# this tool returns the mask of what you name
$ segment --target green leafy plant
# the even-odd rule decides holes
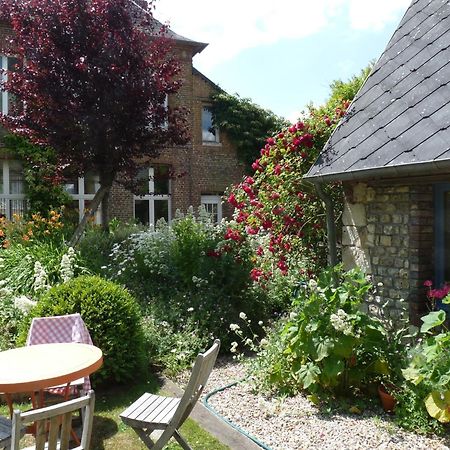
[[[9,153],[14,155],[22,161],[25,184],[25,192],[26,196],[29,201],[29,214],[39,214],[45,218],[49,211],[59,209],[63,206],[67,206],[71,203],[71,198],[64,189],[60,179],[54,178],[57,171],[57,163],[56,152],[50,148],[31,144],[31,143],[21,136],[9,134],[2,138]]]
[[[405,379],[410,386],[410,391],[419,388],[423,396],[422,400],[430,416],[442,423],[450,423],[450,363],[449,359],[450,349],[450,332],[443,326],[447,316],[443,310],[431,312],[422,318],[423,323],[421,329],[422,337],[416,345],[409,351],[407,367],[402,371]],[[442,303],[450,303],[450,299],[446,298]]]
[[[227,325],[242,311],[256,322],[271,314],[272,306],[264,290],[254,284],[249,274],[252,266],[253,249],[249,243],[243,244],[236,250],[223,239],[226,223],[215,226],[206,215],[199,214],[196,218],[192,213],[175,219],[170,227],[166,224],[161,224],[156,228],[134,234],[121,244],[113,247],[111,261],[106,272],[111,279],[117,280],[130,288],[140,300],[142,305],[156,320],[167,322],[175,328],[181,320],[188,319],[194,323],[202,337],[219,337],[226,348],[231,338]]]
[[[215,124],[225,131],[232,142],[236,145],[238,152],[238,157],[249,167],[258,156],[260,148],[264,145],[266,137],[275,133],[288,125],[286,120],[276,115],[271,111],[260,107],[247,98],[241,98],[237,95],[233,95],[223,92],[219,92],[212,95],[211,99],[212,103],[211,108]]]
[[[300,288],[293,302],[291,313],[277,330],[280,338],[273,339],[279,351],[272,353],[269,344],[260,354],[260,358],[267,359],[269,352],[272,358],[270,364],[265,363],[265,373],[259,375],[267,378],[274,388],[282,392],[293,393],[303,390],[313,394],[318,392],[341,393],[348,393],[351,388],[360,387],[386,370],[385,356],[387,343],[385,330],[381,321],[362,312],[361,305],[366,295],[373,287],[361,272],[355,270],[344,272],[339,267],[323,271],[317,280],[312,279]]]
[[[51,241],[50,242],[37,240],[31,244],[23,243],[17,243],[0,250],[0,280],[7,284],[9,289],[16,294],[22,294],[34,296],[38,296],[50,287],[67,280],[86,271],[80,264],[78,254],[71,248],[65,245],[62,241],[58,244]]]
[[[28,321],[33,317],[43,317],[76,313],[80,313],[91,335],[93,342],[103,351],[104,362],[102,367],[93,377],[96,383],[117,382],[124,382],[133,379],[140,374],[145,366],[146,359],[145,355],[144,336],[142,330],[140,309],[136,301],[128,291],[115,283],[108,281],[96,276],[81,276],[68,282],[52,288],[43,296],[28,317]],[[24,329],[21,335],[21,340],[25,339],[28,330]]]

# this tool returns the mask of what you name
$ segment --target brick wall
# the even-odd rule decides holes
[[[172,195],[172,217],[177,209],[184,212],[192,205],[195,209],[201,204],[201,195],[222,195],[228,186],[241,180],[244,173],[244,165],[239,162],[235,149],[224,133],[220,133],[220,143],[209,143],[204,145],[202,141],[201,118],[203,107],[210,104],[210,95],[216,89],[215,85],[206,78],[193,71],[189,48],[180,47],[177,51],[177,56],[182,64],[183,86],[176,95],[169,97],[169,106],[185,106],[190,110],[189,118],[191,141],[188,145],[181,147],[164,149],[159,157],[145,162],[149,165],[156,164],[167,164],[171,166],[175,176],[171,183]],[[133,210],[133,195],[116,184],[112,190],[110,216],[128,220],[132,218]],[[223,212],[225,216],[231,217],[232,209],[224,203]]]
[[[377,316],[380,312],[380,301],[389,301],[386,310],[393,320],[406,313],[408,308],[410,320],[414,324],[418,324],[419,318],[425,311],[423,281],[432,277],[433,245],[433,190],[431,184],[399,184],[395,185],[358,183],[345,185],[345,207],[343,217],[343,236],[342,240],[344,265],[348,268],[358,266],[373,277],[375,283],[382,283],[381,298],[375,297],[368,301],[367,309]]]
[[[180,90],[175,94],[169,97],[169,107],[184,106],[189,110],[189,124],[192,140],[187,146],[163,149],[159,158],[146,161],[147,165],[158,164],[169,164],[176,176],[172,181],[172,192],[171,203],[173,217],[176,210],[186,211],[189,206],[199,207],[202,194],[208,194],[221,195],[230,184],[240,182],[244,171],[243,165],[238,162],[236,151],[222,132],[221,137],[221,143],[213,145],[203,145],[201,134],[201,114],[203,106],[208,105],[210,95],[216,87],[212,82],[197,73],[193,73],[192,62],[192,46],[181,44],[174,48],[175,55],[180,62],[181,68],[180,78],[183,82]],[[129,220],[133,218],[133,194],[123,189],[118,183],[112,188],[109,215],[124,220]],[[0,39],[4,39],[9,30],[8,25],[0,23]],[[224,204],[224,214],[230,216],[232,212],[228,206]]]

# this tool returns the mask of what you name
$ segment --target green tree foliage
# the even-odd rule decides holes
[[[266,137],[273,134],[288,125],[288,121],[281,117],[276,115],[271,111],[260,107],[247,98],[241,98],[237,95],[231,95],[224,92],[220,92],[212,95],[212,111],[215,124],[226,132],[231,141],[236,145],[239,156],[248,168],[258,155],[260,148],[264,145]]]
[[[57,170],[57,156],[52,148],[34,145],[22,137],[15,135],[6,135],[3,139],[8,153],[13,155],[22,161],[24,172],[26,195],[29,202],[29,208],[28,213],[31,215],[37,213],[46,218],[50,211],[68,205],[71,201],[70,197],[65,191],[60,179],[54,177]]]
[[[252,275],[252,279],[266,281],[278,269],[285,275],[291,266],[299,267],[297,263],[301,259],[304,268],[313,273],[326,265],[326,242],[325,209],[312,184],[303,178],[317,158],[327,141],[345,113],[353,97],[365,80],[370,69],[369,67],[346,82],[334,81],[331,86],[331,93],[328,100],[323,106],[316,108],[311,105],[300,121],[287,127],[267,138],[258,158],[251,164],[255,174],[246,177],[238,186],[233,187],[229,194],[228,201],[235,209],[236,224],[228,232],[224,238],[240,243],[244,234],[257,235],[267,238],[269,245],[259,247]],[[334,184],[325,189],[332,198],[337,218],[342,208],[342,192],[339,185]]]

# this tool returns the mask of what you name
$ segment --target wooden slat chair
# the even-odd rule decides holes
[[[154,450],[161,450],[173,436],[184,450],[192,450],[178,430],[188,417],[203,391],[216,360],[220,346],[220,340],[215,340],[211,348],[204,353],[197,356],[186,390],[181,398],[166,397],[145,393],[120,415],[123,422],[132,427],[149,449]],[[156,430],[162,430],[161,436],[155,441],[149,436]]]
[[[11,420],[6,418],[7,417],[0,416],[0,449],[10,448],[11,440]]]
[[[23,450],[68,450],[71,435],[72,419],[72,413],[82,408],[86,411],[83,416],[81,444],[71,450],[89,450],[90,446],[95,400],[94,391],[90,390],[87,395],[71,400],[43,408],[22,412],[18,410],[14,411],[12,422],[11,439],[11,446],[6,448],[13,450],[19,450],[22,435],[21,431],[26,425],[36,423],[36,428],[35,445]]]

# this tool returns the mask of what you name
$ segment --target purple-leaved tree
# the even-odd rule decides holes
[[[179,72],[180,67],[174,54],[171,42],[161,33],[153,33],[151,5],[143,9],[132,0],[0,0],[0,19],[11,24],[12,33],[0,49],[1,53],[16,56],[19,61],[17,70],[10,72],[0,87],[15,96],[17,106],[13,114],[0,116],[1,124],[13,133],[24,136],[34,143],[51,147],[56,151],[60,173],[69,169],[72,174],[81,175],[88,171],[99,173],[100,187],[91,205],[71,240],[72,246],[77,243],[91,214],[102,204],[103,225],[107,224],[108,197],[113,182],[120,173],[120,180],[131,182],[138,169],[138,160],[146,156],[155,158],[164,146],[185,144],[189,140],[186,113],[182,108],[166,109],[165,104],[166,95],[174,93],[180,88]]]

